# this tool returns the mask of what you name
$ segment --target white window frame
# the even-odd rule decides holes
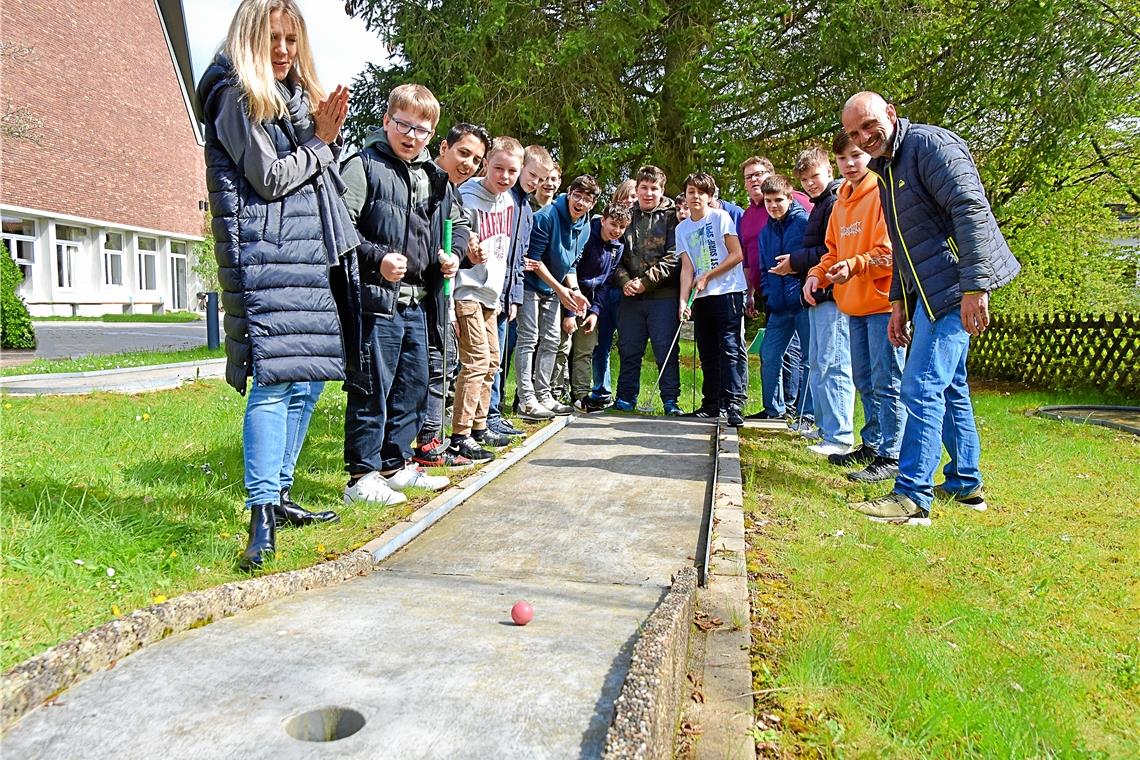
[[[139,235],[136,239],[138,290],[145,292],[155,292],[159,290],[158,279],[158,262],[159,242],[157,238]],[[147,287],[147,258],[150,258],[152,279],[151,286]],[[154,250],[146,250],[141,247],[142,240],[154,241]]]
[[[123,286],[125,282],[125,254],[127,243],[127,236],[123,231],[108,229],[103,229],[100,235],[102,258],[101,256],[103,273],[102,281],[105,286],[118,288]],[[117,235],[120,240],[120,249],[107,248],[107,238],[111,235]],[[111,276],[113,271],[111,264],[113,258],[118,258],[118,282],[112,282]]]
[[[170,289],[170,310],[184,310],[188,309],[189,292],[188,294],[189,282],[188,255],[190,246],[187,242],[179,240],[169,240],[170,259],[169,272]],[[180,304],[177,290],[177,271],[176,260],[181,260],[186,280],[184,284],[185,295]],[[175,251],[177,246],[181,246],[182,252],[177,254]]]
[[[81,255],[89,230],[72,225],[55,224],[55,234],[54,285],[61,290],[74,290],[76,286],[75,281],[75,270],[76,262]],[[61,227],[79,230],[82,239],[77,241],[61,238],[59,232]]]
[[[32,279],[34,275],[37,240],[38,224],[36,219],[16,214],[4,214],[9,218],[31,223],[33,231],[31,235],[11,232],[2,232],[0,236],[11,257],[20,268],[24,276],[24,280],[19,288],[25,292],[30,292]],[[21,256],[19,243],[27,243],[30,250],[31,258],[25,258]]]

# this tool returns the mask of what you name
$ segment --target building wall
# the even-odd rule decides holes
[[[26,107],[43,121],[39,142],[2,137],[3,171],[0,175],[0,196],[6,205],[195,237],[202,235],[203,215],[198,202],[206,199],[203,153],[191,120],[154,0],[120,0],[114,3],[77,0],[65,4],[40,0],[4,0],[0,5],[0,27],[9,50],[31,48],[25,55],[7,53],[0,62],[1,106]]]

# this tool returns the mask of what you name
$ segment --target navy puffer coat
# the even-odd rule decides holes
[[[1021,269],[999,229],[971,155],[963,139],[947,130],[898,118],[890,157],[872,159],[870,169],[878,174],[883,210],[894,251],[894,271],[890,294],[892,303],[903,299],[909,314],[922,307],[932,321],[960,307],[962,293],[994,290],[1011,282]]]
[[[322,192],[315,180],[278,198],[263,198],[254,191],[219,139],[214,126],[223,90],[236,86],[232,70],[219,58],[208,68],[197,88],[205,119],[207,183],[223,304],[227,382],[244,395],[248,379],[254,372],[259,386],[292,381],[336,380],[344,377],[343,349],[336,305],[330,287],[329,268],[316,192]],[[282,158],[299,148],[288,119],[278,119],[263,123]]]

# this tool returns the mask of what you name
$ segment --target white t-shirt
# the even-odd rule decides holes
[[[729,254],[724,238],[726,234],[737,238],[736,227],[729,214],[722,209],[710,209],[706,216],[698,222],[690,218],[679,223],[675,232],[677,249],[687,255],[694,268],[694,280],[702,274],[709,272],[728,258]],[[746,291],[746,282],[742,262],[726,272],[712,278],[704,289],[697,294],[696,298]]]

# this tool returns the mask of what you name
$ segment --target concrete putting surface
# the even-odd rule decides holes
[[[4,757],[191,757],[486,758],[491,757],[570,758],[600,756],[638,630],[667,592],[673,570],[694,561],[711,466],[710,424],[606,415],[578,419],[366,577],[277,601],[151,646],[83,682],[26,716],[0,742]],[[534,604],[535,620],[524,628],[510,623],[510,605],[523,597]]]

